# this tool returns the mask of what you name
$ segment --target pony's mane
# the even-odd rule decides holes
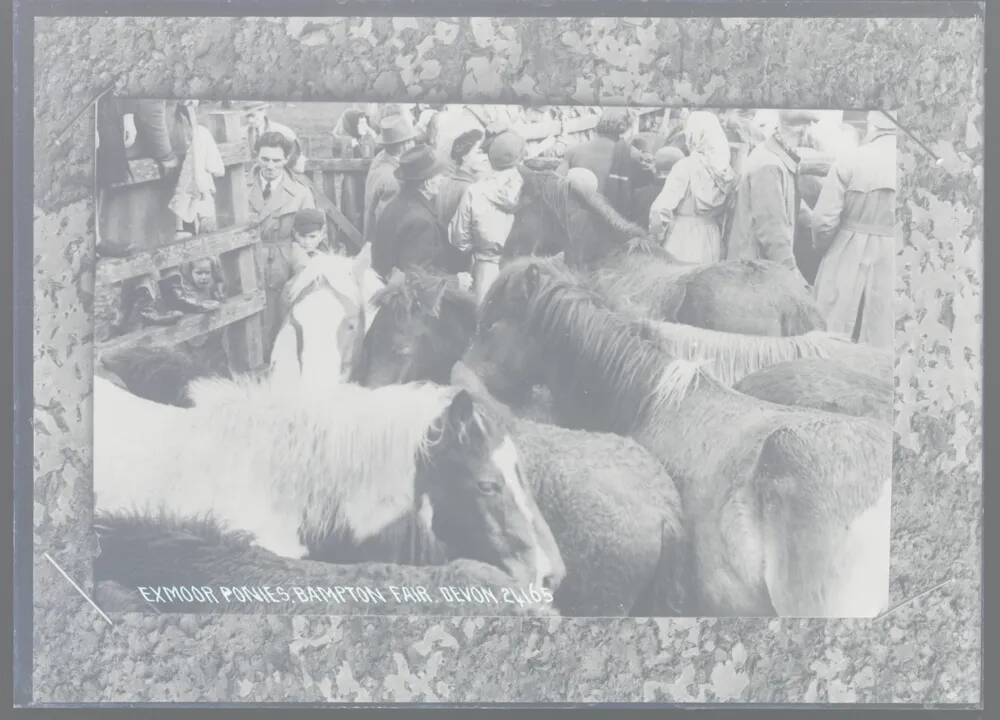
[[[539,288],[528,297],[526,306],[521,308],[533,339],[557,353],[569,350],[575,359],[575,367],[567,367],[565,377],[574,376],[594,387],[604,385],[608,391],[594,402],[605,401],[614,427],[624,430],[633,428],[655,409],[674,407],[702,383],[716,383],[698,364],[672,356],[656,341],[655,332],[647,322],[615,313],[600,294],[585,285],[574,272],[557,261],[537,258],[521,258],[510,263],[501,273],[483,301],[481,323],[489,325],[506,297],[517,292],[517,286],[526,287],[526,274],[532,265],[538,268]]]
[[[825,331],[815,331],[795,336],[760,336],[717,331],[689,325],[665,322],[651,322],[662,347],[673,356],[694,361],[704,361],[711,374],[724,385],[731,386],[749,374],[782,362],[806,358],[825,358],[836,357],[845,344],[851,344],[850,338]]]
[[[289,307],[295,303],[304,292],[318,282],[325,282],[331,287],[352,297],[357,294],[357,290],[340,287],[337,279],[348,278],[353,282],[352,270],[353,264],[351,259],[336,254],[322,253],[311,258],[307,264],[287,282],[282,291],[282,300],[285,307]]]
[[[447,408],[460,389],[426,383],[412,383],[371,389],[352,384],[339,384],[319,394],[305,388],[273,387],[269,382],[242,377],[232,380],[205,379],[194,382],[188,390],[196,406],[191,412],[204,412],[219,425],[219,433],[252,448],[256,442],[268,445],[262,473],[273,480],[271,495],[303,509],[302,526],[305,536],[320,537],[346,533],[358,541],[374,535],[415,506],[414,480],[420,463],[429,459],[435,430],[440,428]],[[477,405],[474,419],[488,438],[492,426]]]

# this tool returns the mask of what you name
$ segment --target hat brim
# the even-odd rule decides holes
[[[401,166],[395,170],[394,174],[397,179],[401,181],[420,181],[425,180],[442,173],[448,169],[449,163],[441,159],[436,159],[434,164],[423,170],[413,173],[407,173]]]
[[[416,130],[409,130],[408,134],[401,137],[397,137],[392,139],[387,139],[380,133],[376,138],[376,143],[385,146],[397,145],[416,138],[417,134]]]

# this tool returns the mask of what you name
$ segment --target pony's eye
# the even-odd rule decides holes
[[[478,484],[480,491],[484,494],[490,495],[499,493],[500,489],[500,484],[489,480],[481,480]]]

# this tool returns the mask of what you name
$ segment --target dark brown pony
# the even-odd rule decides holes
[[[707,265],[682,263],[652,241],[645,229],[623,218],[599,192],[575,187],[556,173],[521,169],[524,180],[520,205],[505,251],[508,260],[523,256],[551,257],[563,252],[568,267],[590,273],[595,286],[619,307],[643,317],[693,325],[719,331],[778,336],[799,335],[826,327],[812,296],[811,289],[800,273],[779,263],[764,261],[728,261]]]

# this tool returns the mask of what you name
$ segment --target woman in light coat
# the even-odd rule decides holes
[[[663,188],[650,208],[649,223],[651,233],[663,243],[664,248],[682,262],[711,263],[720,261],[722,253],[722,223],[727,203],[736,181],[736,176],[730,164],[730,150],[728,140],[717,117],[711,112],[695,111],[688,116],[684,129],[685,140],[690,154],[674,164],[665,180]]]

